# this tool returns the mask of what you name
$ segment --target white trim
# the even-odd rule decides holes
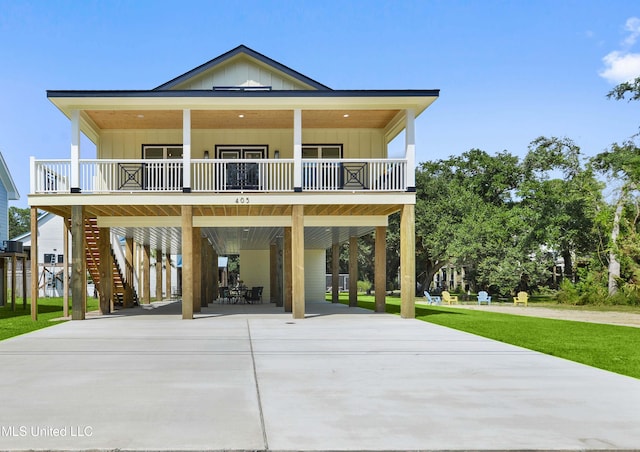
[[[80,115],[80,111],[76,109],[71,111],[71,189],[80,188]]]
[[[294,116],[293,147],[294,169],[294,188],[302,188],[302,118],[301,109],[294,109]]]
[[[406,109],[406,115],[405,158],[407,161],[407,187],[416,187],[415,178],[415,157],[416,153],[415,146],[415,111],[412,109]]]
[[[380,216],[372,215],[370,216],[305,216],[304,221],[304,227],[356,227],[361,226],[365,227],[382,226],[388,226],[388,216]]]
[[[185,108],[183,111],[183,188],[191,188],[191,114],[191,110]]]

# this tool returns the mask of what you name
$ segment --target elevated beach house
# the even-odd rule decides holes
[[[181,279],[182,317],[188,319],[218,296],[217,255],[240,255],[240,277],[247,286],[264,286],[263,299],[280,305],[295,318],[305,317],[305,301],[325,299],[326,250],[337,255],[338,245],[376,230],[376,279],[377,309],[384,309],[385,281],[385,235],[389,214],[401,212],[401,264],[402,316],[413,317],[415,284],[414,219],[415,193],[415,118],[437,99],[439,90],[334,90],[242,45],[151,90],[93,91],[47,91],[48,98],[70,120],[71,144],[67,158],[56,160],[31,159],[29,203],[35,228],[36,208],[64,217],[72,232],[72,318],[83,319],[86,300],[85,280],[88,271],[99,289],[101,310],[106,313],[116,304],[126,307],[133,303],[131,259],[134,247],[144,250],[139,299],[148,300],[149,263],[155,255],[156,268],[170,267],[171,256],[182,255]],[[389,159],[388,144],[403,131],[405,138],[403,156]],[[81,133],[96,144],[96,159],[82,158]],[[118,254],[125,256],[118,275],[114,263]],[[32,297],[37,300],[37,286],[32,286]],[[116,288],[114,278],[125,281]],[[332,296],[337,299],[337,282]],[[125,238],[114,242],[112,236]]]

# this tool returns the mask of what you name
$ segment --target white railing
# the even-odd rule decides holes
[[[348,190],[379,191],[403,191],[407,190],[406,177],[406,160],[398,159],[394,160],[385,159],[302,159],[302,171],[303,191],[325,191]]]
[[[33,193],[69,193],[70,189],[71,169],[71,160],[37,160],[31,169],[31,185]]]
[[[211,160],[192,160],[192,191],[197,192],[251,191],[266,192],[288,192],[293,190],[293,173],[294,159],[265,160],[261,159],[226,160],[217,159]]]
[[[133,160],[110,160],[92,159],[80,161],[79,179],[80,191],[85,193],[144,192],[183,192],[183,160],[170,159],[166,160],[138,159]],[[405,191],[407,187],[407,161],[402,159],[302,159],[302,191]],[[290,192],[294,190],[293,186],[295,163],[293,159],[281,159],[231,160],[208,159],[191,161],[191,188],[193,192]],[[31,189],[34,194],[46,194],[69,193],[72,169],[70,160],[32,160],[31,179]]]

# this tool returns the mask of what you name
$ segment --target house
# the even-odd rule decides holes
[[[218,296],[217,256],[239,255],[241,278],[247,286],[264,286],[264,299],[271,300],[298,319],[305,316],[305,300],[324,299],[326,252],[336,253],[340,242],[356,244],[358,237],[376,230],[376,287],[385,286],[385,234],[389,215],[401,211],[401,246],[402,316],[414,317],[415,118],[437,99],[439,90],[334,90],[246,46],[241,45],[151,90],[93,91],[47,91],[48,98],[70,120],[71,144],[67,159],[41,160],[31,157],[29,203],[34,217],[37,208],[71,220],[74,281],[72,285],[73,319],[84,319],[83,280],[88,266],[98,268],[102,312],[109,312],[112,293],[111,233],[126,239],[126,279],[131,278],[133,243],[139,244],[143,252],[142,279],[148,282],[151,250],[166,258],[182,254],[182,317],[188,319]],[[403,131],[405,135],[404,156],[390,159],[387,145]],[[81,132],[96,145],[97,159],[82,159]],[[149,300],[150,284],[142,284],[141,299]],[[384,291],[378,291],[377,309],[384,309]],[[85,241],[92,248],[91,259],[85,259]],[[357,271],[357,254],[352,254],[352,274]],[[131,304],[130,294],[124,296],[124,306]],[[355,288],[357,274],[350,278]]]
[[[7,165],[1,152],[0,153],[0,245],[2,248],[0,263],[0,306],[4,306],[7,300],[8,278],[8,261],[11,260],[11,269],[17,268],[17,253],[10,249],[8,251],[6,242],[9,238],[9,214],[8,202],[12,200],[19,200],[20,196]],[[12,305],[15,306],[15,291],[12,291]],[[12,287],[16,287],[16,280],[12,277]],[[11,275],[15,275],[14,271]]]

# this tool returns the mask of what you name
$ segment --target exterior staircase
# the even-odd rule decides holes
[[[94,218],[85,218],[85,248],[87,269],[95,285],[97,291],[100,292],[101,288],[99,242],[100,234],[100,230],[97,225],[97,220]],[[127,290],[131,290],[133,295],[133,304],[138,305],[138,297],[134,288],[129,286],[125,280],[121,269],[116,258],[112,247],[110,246],[113,264],[112,268],[113,276],[113,300],[114,306],[124,306],[125,294]]]

